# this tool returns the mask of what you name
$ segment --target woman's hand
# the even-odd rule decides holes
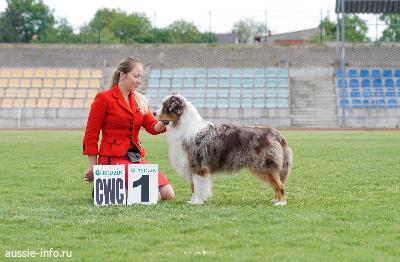
[[[91,165],[84,173],[84,180],[88,182],[92,182],[93,180],[94,175],[93,174],[93,166]]]

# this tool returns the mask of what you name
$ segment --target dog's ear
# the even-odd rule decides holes
[[[179,115],[182,113],[185,106],[186,105],[184,101],[179,97],[175,96],[171,96],[169,103],[168,111],[176,114]]]

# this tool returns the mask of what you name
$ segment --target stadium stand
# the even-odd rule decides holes
[[[238,69],[232,68],[187,68],[165,69],[151,69],[147,87],[145,92],[151,103],[152,108],[159,106],[163,98],[169,94],[180,93],[192,102],[199,108],[289,108],[289,74],[287,68],[280,68],[244,68]]]
[[[338,105],[342,108],[352,108],[356,109],[367,108],[388,108],[392,109],[398,107],[399,102],[397,97],[400,97],[400,89],[394,89],[400,86],[400,68],[391,69],[393,68],[359,68],[361,69],[353,68],[349,68],[346,73],[341,70],[336,70],[336,80],[338,92]]]
[[[101,88],[103,77],[102,70],[98,69],[78,68],[14,68],[0,67],[0,104],[2,108],[87,108],[92,101],[95,95]]]

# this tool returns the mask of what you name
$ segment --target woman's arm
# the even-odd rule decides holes
[[[166,125],[166,124],[161,121],[159,121],[155,124],[154,129],[157,133],[163,132],[162,131],[165,129]]]
[[[84,172],[84,180],[89,182],[93,181],[93,165],[97,165],[97,155],[88,155],[88,159],[89,165],[88,169]]]

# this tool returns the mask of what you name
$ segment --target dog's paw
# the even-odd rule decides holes
[[[288,203],[286,201],[282,201],[278,202],[278,201],[274,203],[274,206],[284,206]]]
[[[275,204],[279,201],[277,199],[273,199],[270,201],[274,204]]]
[[[204,203],[204,201],[192,200],[191,201],[187,201],[188,204],[195,205],[200,205]]]

